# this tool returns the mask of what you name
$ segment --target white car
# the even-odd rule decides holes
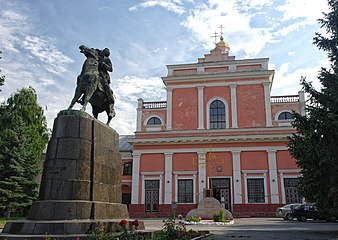
[[[297,206],[302,205],[299,203],[295,203],[291,204],[288,204],[284,206],[277,208],[276,212],[276,216],[278,217],[282,217],[285,220],[293,220],[294,216],[292,214],[292,210]]]

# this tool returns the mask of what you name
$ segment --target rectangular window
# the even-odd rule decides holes
[[[193,203],[193,180],[191,179],[179,179],[178,182],[178,203]]]
[[[247,189],[248,199],[248,203],[264,203],[265,201],[264,181],[264,178],[250,178],[252,179],[247,179]]]
[[[132,163],[130,162],[126,163],[124,163],[123,168],[123,175],[132,175]]]
[[[302,196],[299,195],[298,191],[299,179],[297,178],[284,178],[284,188],[285,194],[286,204],[295,203],[302,203]]]

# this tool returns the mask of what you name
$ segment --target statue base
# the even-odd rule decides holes
[[[52,234],[87,234],[95,228],[99,222],[105,224],[106,229],[111,230],[123,219],[129,219],[129,213],[126,205],[122,204],[121,175],[121,160],[119,150],[119,135],[115,130],[95,119],[85,112],[76,110],[65,110],[60,112],[54,122],[53,133],[48,145],[40,187],[39,200],[33,203],[29,213],[28,220],[6,223],[0,238],[4,238],[4,234],[35,235]],[[140,224],[141,229],[144,228],[144,224]]]

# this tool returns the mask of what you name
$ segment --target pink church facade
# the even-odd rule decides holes
[[[125,188],[123,192],[131,195],[129,210],[131,217],[166,217],[175,208],[176,213],[186,214],[189,210],[194,209],[205,196],[211,196],[219,200],[224,208],[228,209],[235,216],[273,216],[277,207],[287,203],[300,202],[301,198],[297,191],[297,179],[300,175],[300,171],[287,149],[287,139],[295,130],[291,127],[292,110],[304,114],[304,93],[292,96],[270,96],[270,91],[273,83],[274,71],[268,69],[268,58],[236,60],[234,56],[229,56],[228,44],[221,40],[213,50],[195,63],[188,64],[168,65],[168,75],[162,78],[167,92],[166,101],[148,102],[139,99],[137,113],[137,127],[134,138],[128,140],[133,146],[131,160],[126,156],[123,161],[132,163],[131,175],[123,177],[122,183]]]

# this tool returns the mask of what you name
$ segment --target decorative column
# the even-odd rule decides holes
[[[237,204],[242,204],[242,190],[241,175],[240,156],[241,151],[231,151],[232,155],[233,165],[233,169],[234,187],[234,203]]]
[[[198,129],[204,129],[204,103],[203,92],[204,86],[197,86],[198,92]]]
[[[238,128],[237,117],[237,98],[236,89],[237,85],[235,84],[230,84],[231,96],[231,105],[232,121],[232,125],[231,123],[232,128]]]
[[[304,91],[299,91],[298,93],[299,97],[300,109],[300,114],[303,116],[305,116],[305,98]]]
[[[138,204],[139,202],[139,183],[140,165],[140,160],[141,154],[133,154],[133,158],[132,177],[132,193],[131,204]]]
[[[277,175],[276,153],[276,150],[267,150],[268,156],[269,173],[270,181],[271,204],[277,204],[279,203],[279,199]]]
[[[173,154],[171,153],[164,153],[165,157],[165,181],[164,193],[165,191],[164,198],[164,204],[171,204],[172,202],[172,191],[173,187],[172,178],[172,158]]]
[[[136,131],[139,132],[141,131],[142,127],[142,116],[143,104],[143,100],[144,99],[140,98],[138,100],[137,116],[137,122]]]
[[[263,83],[264,89],[265,104],[266,120],[266,127],[271,127],[272,125],[271,112],[270,95],[270,82],[265,82]]]
[[[198,180],[199,178],[198,186],[198,190],[199,202],[203,199],[204,195],[204,191],[206,188],[206,180],[207,182],[206,175],[206,156],[205,152],[198,152]]]
[[[172,92],[173,88],[169,87],[167,87],[167,117],[166,130],[171,130],[172,128]]]

